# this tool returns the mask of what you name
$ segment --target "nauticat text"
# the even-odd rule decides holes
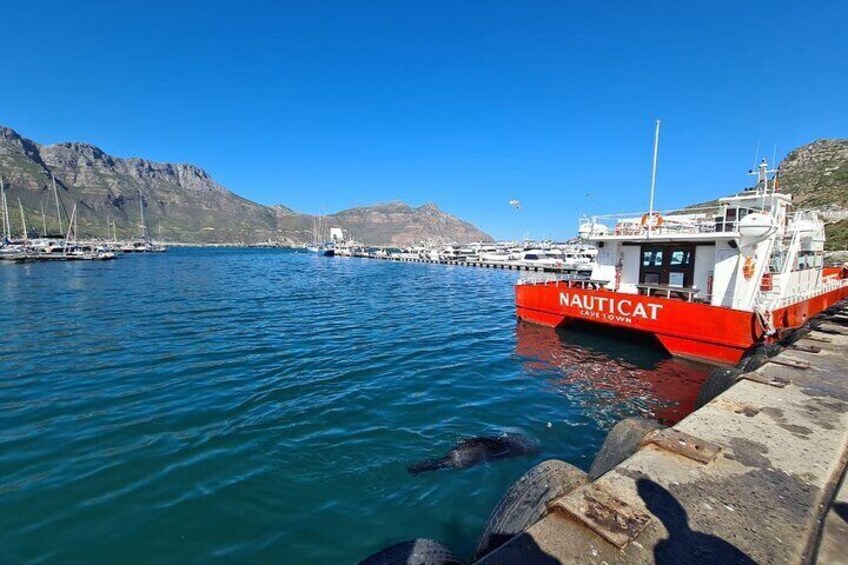
[[[573,294],[561,292],[559,296],[560,305],[579,309],[582,317],[632,324],[633,318],[640,318],[648,320],[656,320],[664,305],[657,304],[645,304],[638,302],[634,304],[633,300],[590,295]]]

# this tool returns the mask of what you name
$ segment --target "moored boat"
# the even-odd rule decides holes
[[[716,206],[671,212],[592,217],[581,220],[580,237],[598,247],[597,261],[589,281],[522,279],[515,288],[518,318],[545,325],[558,326],[577,320],[652,333],[670,354],[714,363],[735,364],[756,344],[778,339],[784,331],[797,327],[848,295],[848,270],[823,266],[825,233],[823,222],[814,211],[791,212],[791,195],[780,192],[776,178],[764,160],[759,167],[757,186],[740,194],[720,199]]]

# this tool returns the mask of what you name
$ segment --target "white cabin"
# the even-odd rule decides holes
[[[674,296],[718,306],[748,311],[776,309],[819,293],[832,282],[823,278],[824,225],[816,213],[802,211],[790,213],[792,195],[780,193],[764,159],[759,167],[757,186],[738,195],[719,199],[716,206],[643,215],[631,214],[582,218],[580,226],[580,236],[598,247],[597,260],[591,279],[607,282],[606,288],[624,293]]]

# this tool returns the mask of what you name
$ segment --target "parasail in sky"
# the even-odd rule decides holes
[[[521,210],[521,205],[520,201],[516,199],[509,200],[509,204],[518,210]]]

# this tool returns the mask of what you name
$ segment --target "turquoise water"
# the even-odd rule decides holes
[[[514,272],[312,256],[276,250],[174,250],[166,254],[126,257],[106,263],[0,265],[0,367],[0,562],[125,563],[239,562],[352,563],[387,544],[414,536],[439,538],[465,557],[472,552],[485,519],[503,492],[534,463],[554,456],[587,469],[607,430],[620,418],[637,413],[673,422],[688,410],[708,369],[673,359],[646,345],[579,330],[552,330],[515,322],[513,296]],[[416,460],[443,454],[459,437],[520,431],[541,443],[540,456],[411,477],[405,467]]]

